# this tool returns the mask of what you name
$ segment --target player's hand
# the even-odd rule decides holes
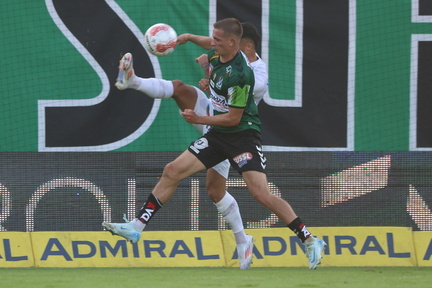
[[[199,64],[202,69],[204,73],[204,77],[207,78],[209,77],[209,72],[210,74],[209,68],[208,55],[206,54],[202,54],[202,55],[196,58],[195,61]],[[204,89],[203,91],[205,91]]]
[[[177,45],[181,45],[186,44],[189,40],[190,33],[189,35],[189,33],[185,33],[180,35],[177,37]]]
[[[195,59],[196,62],[202,67],[204,66],[202,65],[207,65],[208,63],[208,56],[207,54],[203,54],[201,55]]]
[[[201,79],[199,82],[199,88],[203,91],[208,91],[209,89],[209,80],[207,79]]]
[[[193,124],[197,124],[198,118],[199,117],[193,110],[189,109],[185,109],[181,114],[185,120],[186,121],[189,123]]]

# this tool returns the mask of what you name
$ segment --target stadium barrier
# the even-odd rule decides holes
[[[230,230],[222,231],[145,231],[145,236],[136,244],[127,243],[124,239],[106,232],[0,232],[0,267],[237,267],[238,263],[234,240]],[[349,266],[432,266],[432,232],[414,231],[404,227],[313,227],[312,231],[328,243],[322,263],[322,267]],[[304,254],[303,245],[287,228],[273,228],[271,229],[248,229],[247,232],[255,237],[255,241],[253,267],[307,267],[307,260]]]

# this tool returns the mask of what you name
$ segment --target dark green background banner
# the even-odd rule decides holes
[[[170,56],[156,59],[148,56],[141,45],[142,35],[150,25],[160,22],[170,23],[179,34],[187,32],[209,36],[211,24],[218,19],[231,16],[254,23],[263,33],[262,45],[259,50],[269,69],[269,93],[260,105],[265,149],[273,151],[342,150],[432,150],[432,139],[431,90],[432,21],[428,7],[422,0],[364,1],[347,0],[341,1],[282,1],[238,1],[220,0],[216,1],[190,0],[178,2],[173,0],[149,1],[56,0],[36,1],[3,1],[0,13],[0,51],[3,56],[1,76],[0,135],[0,152],[69,151],[182,151],[199,135],[190,125],[183,121],[174,102],[170,100],[155,101],[135,91],[118,91],[114,86],[119,57],[128,51],[134,54],[137,74],[144,77],[162,77],[166,79],[178,79],[195,86],[202,73],[193,59],[205,51],[191,44],[180,46]]]

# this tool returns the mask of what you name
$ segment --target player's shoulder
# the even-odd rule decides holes
[[[267,70],[267,65],[261,58],[258,54],[256,54],[257,58],[257,60],[253,62],[250,63],[251,66],[253,70],[258,69],[262,70],[263,69]]]
[[[219,56],[216,53],[214,49],[215,48],[211,48],[208,52],[207,54],[208,56],[209,62],[214,61],[212,60],[218,59]]]
[[[211,73],[219,73],[219,77],[225,77],[227,85],[232,86],[242,85],[248,84],[253,85],[254,81],[254,73],[247,60],[248,59],[244,57],[242,52],[238,51],[236,55],[229,61],[224,63],[221,63],[218,58],[209,61],[211,66],[214,68],[221,68],[216,70]],[[211,54],[208,54],[210,58]]]
[[[232,63],[232,68],[230,72],[233,76],[234,75],[239,78],[243,79],[254,78],[253,73],[253,71],[246,57],[244,57],[242,52],[239,52],[233,60]]]
[[[248,59],[245,54],[241,51],[239,51],[235,58],[235,60],[234,62],[238,69],[238,72],[242,74],[246,73],[246,74],[253,70]]]

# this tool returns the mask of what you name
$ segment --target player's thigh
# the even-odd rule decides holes
[[[206,168],[202,162],[190,152],[191,151],[186,150],[179,156],[174,160],[166,165],[163,172],[163,176],[177,180],[180,180],[188,177],[192,175],[205,169]]]
[[[172,98],[176,101],[177,105],[180,109],[182,111],[186,109],[190,109],[193,110],[196,104],[198,95],[197,94],[197,88],[193,86],[189,85],[186,84],[179,80],[173,80],[172,82],[174,86],[174,93]]]
[[[265,202],[269,201],[271,196],[268,185],[267,177],[265,173],[256,171],[247,171],[242,173],[243,178],[247,186],[249,191],[253,198],[262,203]]]

